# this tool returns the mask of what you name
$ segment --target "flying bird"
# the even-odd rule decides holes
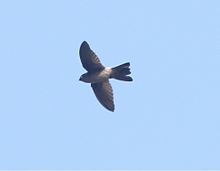
[[[132,77],[131,77],[127,75],[131,74],[129,66],[131,66],[129,62],[123,64],[112,68],[110,67],[104,67],[100,61],[98,57],[91,49],[89,45],[86,41],[83,41],[80,47],[79,54],[83,67],[87,70],[87,72],[81,75],[79,80],[87,83],[91,83],[91,86],[99,102],[107,109],[113,112],[115,108],[113,97],[113,90],[111,85],[109,81],[109,79],[113,78],[118,80],[127,81],[133,81]]]

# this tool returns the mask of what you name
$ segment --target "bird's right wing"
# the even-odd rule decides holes
[[[111,85],[108,80],[104,82],[96,83],[92,83],[91,85],[96,96],[100,103],[107,109],[113,112],[114,110],[113,92]]]
[[[88,72],[92,72],[99,71],[103,69],[104,69],[104,67],[101,63],[98,57],[90,48],[87,42],[85,41],[81,44],[80,48],[79,53],[81,61],[83,66]]]

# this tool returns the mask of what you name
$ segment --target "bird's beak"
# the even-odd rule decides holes
[[[80,76],[79,81],[82,81],[82,78]]]

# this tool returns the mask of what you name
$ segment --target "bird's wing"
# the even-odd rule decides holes
[[[82,64],[85,69],[89,72],[99,71],[103,69],[104,69],[104,67],[101,63],[98,57],[90,48],[87,42],[85,41],[81,44],[80,48],[79,53]]]
[[[104,107],[113,112],[114,110],[113,92],[111,85],[108,80],[104,82],[96,83],[92,83],[91,85],[96,96],[99,101]]]

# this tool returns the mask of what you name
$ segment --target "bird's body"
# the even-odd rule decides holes
[[[81,76],[79,80],[87,83],[91,83],[91,86],[97,98],[102,105],[106,108],[111,111],[114,111],[115,107],[114,106],[113,96],[113,92],[110,82],[109,84],[109,79],[112,78],[125,81],[132,81],[132,77],[128,76],[131,72],[129,67],[131,63],[125,63],[121,65],[112,68],[110,67],[104,67],[97,56],[90,48],[87,42],[86,43],[85,41],[81,44],[79,53],[81,61],[83,66],[88,72],[82,75]]]
[[[113,70],[109,67],[104,68],[103,70],[95,72],[88,72],[82,75],[84,76],[80,77],[80,81],[82,81],[88,83],[96,83],[106,81],[110,78],[112,71]]]

